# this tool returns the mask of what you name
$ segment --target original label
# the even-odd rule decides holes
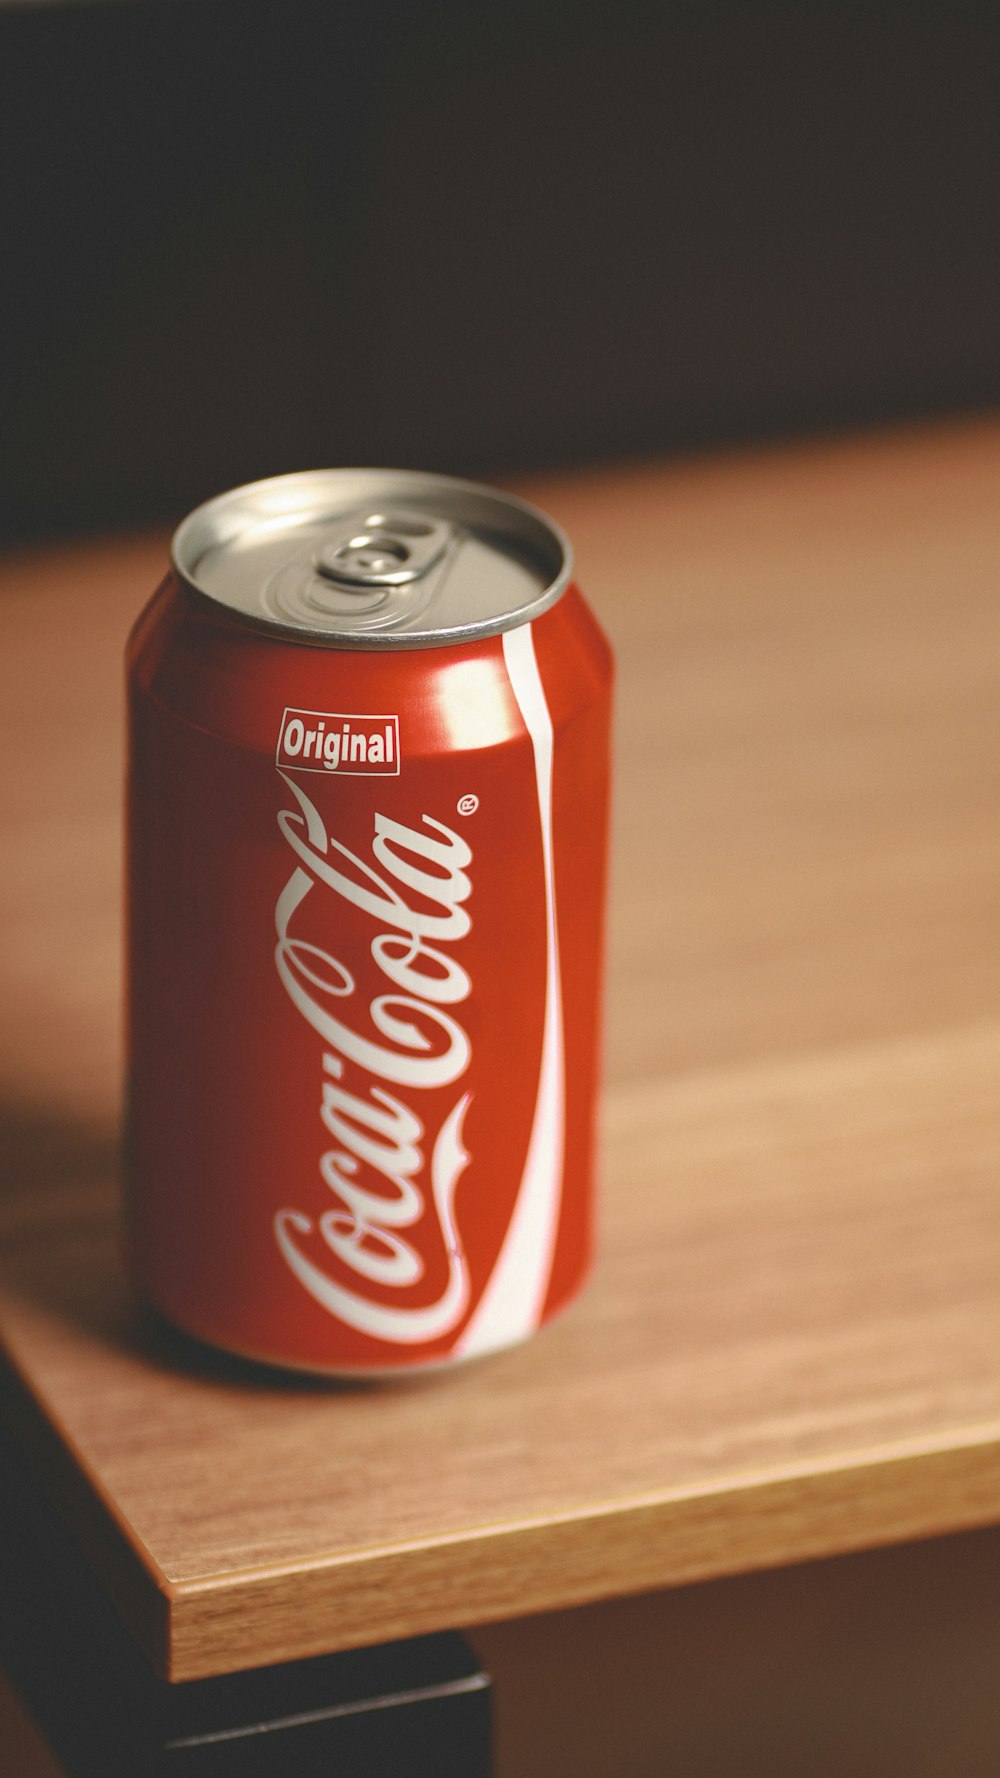
[[[395,714],[366,715],[326,712],[286,707],[283,713],[276,752],[276,765],[283,770],[360,775],[398,775],[400,770],[399,719]]]

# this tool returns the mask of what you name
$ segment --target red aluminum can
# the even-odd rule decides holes
[[[607,830],[610,648],[570,577],[569,549],[559,530],[524,502],[446,477],[334,470],[278,478],[224,495],[192,513],[175,536],[172,571],[138,621],[129,644],[129,940],[126,1251],[137,1285],[164,1315],[201,1339],[257,1360],[337,1374],[390,1373],[446,1364],[524,1339],[577,1294],[590,1262]]]

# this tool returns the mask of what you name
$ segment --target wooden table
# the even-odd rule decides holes
[[[1000,696],[1000,424],[985,420],[881,437],[565,475],[525,487],[575,538],[581,580],[616,644],[620,665],[616,834],[604,1160],[604,1256],[587,1297],[532,1344],[438,1381],[370,1392],[281,1379],[203,1354],[152,1327],[135,1304],[115,1259],[115,1159],[119,1106],[120,653],[126,629],[161,572],[166,539],[149,535],[55,546],[6,558],[2,604],[0,816],[8,850],[0,938],[0,1070],[8,1175],[1,1199],[3,1403],[98,1573],[157,1670],[181,1680],[982,1526],[1000,1521]]]

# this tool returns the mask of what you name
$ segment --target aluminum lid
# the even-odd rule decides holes
[[[537,616],[557,600],[571,578],[571,551],[563,532],[540,512],[519,499],[476,484],[420,472],[345,469],[308,472],[272,478],[232,490],[198,507],[181,525],[173,538],[172,557],[177,574],[195,591],[228,608],[243,621],[302,643],[351,649],[411,649],[456,643],[514,628]]]

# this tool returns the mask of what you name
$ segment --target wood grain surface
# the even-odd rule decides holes
[[[95,541],[6,558],[0,607],[0,814],[6,855],[0,935],[4,1404],[122,1609],[161,1670],[182,1679],[445,1626],[465,1625],[1000,1521],[1000,698],[1000,425],[984,421],[898,435],[566,476],[527,488],[574,536],[581,579],[619,651],[620,702],[601,1264],[585,1299],[530,1345],[422,1385],[344,1389],[279,1377],[209,1354],[154,1325],[134,1301],[116,1261],[115,1163],[119,1105],[120,654],[125,632],[163,568],[163,537]]]

